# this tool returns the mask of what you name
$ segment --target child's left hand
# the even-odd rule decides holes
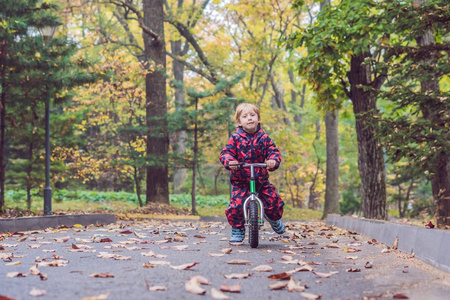
[[[269,170],[273,170],[276,166],[276,161],[274,160],[268,160],[266,161],[267,167]]]

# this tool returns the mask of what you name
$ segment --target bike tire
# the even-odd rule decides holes
[[[249,206],[249,227],[248,225],[249,231],[249,241],[251,248],[255,248],[258,247],[259,241],[259,236],[258,229],[259,231],[258,212],[258,204],[254,201],[250,201]]]

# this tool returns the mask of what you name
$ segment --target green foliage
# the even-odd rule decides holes
[[[392,103],[392,113],[383,115],[380,128],[379,135],[384,141],[391,162],[398,162],[403,159],[407,160],[410,172],[424,176],[432,176],[436,171],[439,157],[450,149],[450,89],[439,87],[439,82],[445,79],[450,74],[449,57],[450,42],[448,41],[450,12],[448,1],[436,0],[423,2],[420,6],[414,5],[412,0],[394,5],[385,3],[379,5],[385,8],[386,18],[396,19],[392,24],[392,30],[396,37],[385,44],[387,62],[385,66],[380,66],[380,71],[390,74],[389,85],[380,93],[381,98]],[[419,37],[426,34],[433,37],[433,41],[426,45],[419,43]]]
[[[349,187],[344,191],[342,195],[342,199],[340,202],[340,212],[343,214],[353,214],[359,212],[361,203],[360,202],[358,193],[356,187]]]

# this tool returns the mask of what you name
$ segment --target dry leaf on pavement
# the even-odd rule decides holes
[[[223,274],[224,277],[228,279],[244,279],[249,277],[251,275],[248,273],[234,273],[227,275]]]
[[[103,293],[105,294],[101,294],[96,296],[89,297],[85,297],[81,300],[106,300],[108,298],[109,294],[110,293]]]
[[[43,296],[47,293],[46,292],[45,290],[40,290],[33,287],[31,291],[29,293],[30,296],[37,297]]]
[[[232,252],[232,248],[225,248],[221,249],[221,252],[225,253],[223,254],[228,254]]]
[[[301,282],[295,283],[295,282],[293,278],[290,279],[287,286],[288,292],[303,292],[305,290],[305,286],[301,286],[300,283]]]
[[[338,273],[336,272],[331,272],[327,273],[319,272],[315,272],[313,271],[312,273],[321,278],[328,278],[332,276],[332,275]]]
[[[89,277],[98,278],[114,278],[114,275],[110,273],[92,273],[94,274],[90,274]]]
[[[281,273],[275,274],[268,276],[269,279],[274,280],[288,280],[292,277],[290,275],[285,272]]]
[[[267,265],[260,265],[256,267],[250,270],[253,270],[251,271],[262,272],[272,272],[273,270],[273,268],[271,266]]]
[[[235,293],[240,293],[241,291],[241,287],[240,283],[238,283],[234,285],[221,284],[223,285],[220,288],[221,291]]]
[[[200,280],[198,276],[195,276],[185,283],[185,287],[186,291],[190,293],[199,295],[203,295],[206,293],[206,289],[205,289],[200,286],[201,282],[198,280]]]
[[[212,288],[211,290],[211,294],[212,298],[217,299],[231,299],[231,298],[222,292],[216,289],[217,288]]]
[[[195,263],[190,263],[177,266],[172,266],[171,264],[170,268],[177,270],[186,270],[191,268],[198,264],[197,262],[193,262]]]
[[[272,284],[268,286],[271,290],[279,290],[284,288],[288,286],[288,282],[279,282]]]
[[[320,299],[321,297],[321,295],[314,294],[306,292],[301,292],[300,295],[304,298],[309,300],[313,300]]]
[[[225,263],[229,264],[242,265],[251,265],[251,262],[247,260],[237,259],[235,260],[228,261]]]

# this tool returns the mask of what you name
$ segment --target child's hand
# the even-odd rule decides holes
[[[274,160],[268,160],[266,161],[267,167],[270,171],[271,170],[275,169],[276,165],[276,161]]]
[[[228,166],[229,164],[229,168],[233,170],[237,170],[238,168],[238,166],[233,166],[239,163],[237,162],[239,161],[229,161]]]

